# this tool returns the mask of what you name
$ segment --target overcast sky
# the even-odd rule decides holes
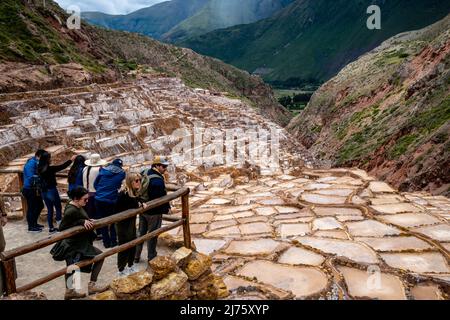
[[[137,10],[142,8],[147,7],[159,2],[168,1],[166,0],[54,0],[64,9],[71,5],[76,5],[80,7],[81,11],[98,11],[111,14],[126,14]]]

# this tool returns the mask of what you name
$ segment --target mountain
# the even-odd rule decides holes
[[[140,73],[172,76],[180,78],[188,85],[227,93],[232,96],[247,100],[262,113],[282,124],[286,124],[291,114],[277,103],[270,87],[259,78],[212,58],[199,55],[190,50],[161,43],[148,37],[120,31],[111,31],[82,23],[81,29],[68,29],[65,23],[69,16],[54,2],[47,0],[45,7],[41,0],[3,0],[0,4],[0,93],[34,90],[52,89],[70,86],[78,86],[94,83],[112,82],[129,77],[135,77]]]
[[[170,30],[181,22],[195,14],[207,4],[209,0],[173,0],[159,3],[147,8],[144,8],[126,15],[112,15],[99,12],[82,12],[82,18],[95,25],[111,29],[140,33],[152,37],[156,39],[160,39],[162,35]]]
[[[330,161],[333,166],[358,166],[398,187],[401,191],[410,190],[427,190],[437,194],[450,195],[450,15],[442,20],[422,30],[399,34],[347,66],[336,76],[324,84],[313,96],[307,107],[300,115],[293,119],[287,128],[314,154],[319,158]]]
[[[381,42],[398,33],[425,27],[445,17],[450,11],[450,2],[438,0],[419,0],[415,1],[405,0],[333,0],[297,0],[271,17],[251,24],[241,25],[215,31],[185,40],[177,44],[191,48],[199,53],[215,57],[253,73],[261,74],[264,79],[278,85],[297,86],[303,83],[317,82],[322,83],[334,75],[344,66],[362,54],[378,46]],[[381,30],[369,30],[365,24],[369,16],[366,12],[368,5],[377,4],[381,9]]]
[[[151,6],[126,15],[110,15],[98,12],[83,12],[82,17],[90,23],[112,29],[139,33],[169,42],[175,42],[183,40],[189,37],[199,35],[214,30],[236,25],[254,22],[269,17],[295,0],[177,0],[173,0]]]
[[[201,10],[194,15],[181,22],[167,33],[163,35],[162,39],[169,42],[178,42],[193,36],[200,35],[211,31],[236,25],[251,23],[271,16],[295,0],[210,0]]]

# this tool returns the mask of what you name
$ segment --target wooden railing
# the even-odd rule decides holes
[[[180,226],[183,228],[184,246],[191,249],[191,238],[189,224],[189,197],[190,189],[183,187],[163,197],[148,202],[145,208],[129,210],[104,218],[94,221],[94,229],[101,228],[118,222],[127,219],[135,217],[163,204],[167,203],[177,198],[181,197],[182,213],[181,218],[170,215],[163,215],[164,220],[172,221],[172,223],[140,237],[134,240],[106,251],[89,260],[84,260],[76,264],[79,268],[95,263],[119,252],[127,250],[152,238],[156,237],[162,233]],[[20,293],[34,288],[66,274],[68,267],[61,269],[46,276],[24,285],[20,287],[16,287],[15,265],[15,258],[35,251],[60,241],[81,233],[88,232],[83,226],[77,226],[40,240],[31,244],[0,253],[0,262],[6,281],[6,291],[7,295],[14,293]],[[49,260],[51,258],[49,253]]]

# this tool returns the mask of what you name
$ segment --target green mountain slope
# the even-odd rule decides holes
[[[293,119],[287,128],[318,158],[329,161],[336,166],[357,166],[403,190],[426,190],[438,194],[450,195],[450,15],[441,21],[422,30],[404,33],[390,39],[377,48],[347,66],[336,76],[324,84],[313,96],[307,107],[300,115]]]
[[[350,0],[297,0],[272,17],[251,24],[241,25],[215,31],[185,40],[179,44],[193,49],[197,52],[215,57],[245,70],[263,75],[264,79],[279,84],[296,85],[306,82],[322,82],[333,76],[344,66],[362,54],[372,49],[388,38],[398,33],[424,27],[444,17],[450,12],[450,2],[438,0],[418,0],[413,2],[408,0]],[[369,30],[366,26],[366,21],[369,16],[365,11],[370,4],[378,4],[381,9],[382,30]]]
[[[47,0],[44,8],[41,0],[1,0],[0,5],[0,93],[45,89],[84,85],[92,83],[111,82],[134,76],[138,72],[161,75],[177,76],[184,80],[187,85],[218,91],[226,91],[231,95],[247,100],[262,112],[279,123],[286,124],[291,114],[277,103],[270,88],[260,78],[215,59],[197,54],[191,50],[161,43],[148,37],[126,32],[106,30],[83,23],[80,30],[69,30],[65,23],[68,16],[55,2]]]
[[[289,4],[294,0],[248,0],[244,1],[240,0],[210,0],[200,11],[191,17],[183,21],[163,35],[162,39],[169,42],[179,42],[189,37],[203,34],[214,30],[236,25],[251,23],[269,17]]]
[[[141,9],[126,15],[111,15],[98,12],[86,12],[82,13],[82,18],[93,24],[107,28],[112,29],[139,33],[150,36],[156,39],[160,39],[162,35],[170,30],[178,24],[198,12],[209,0],[173,0],[156,4],[150,7]]]

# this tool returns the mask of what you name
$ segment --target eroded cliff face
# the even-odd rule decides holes
[[[306,110],[291,121],[288,128],[316,157],[329,161],[333,166],[357,166],[403,190],[427,190],[437,194],[449,195],[450,191],[450,152],[450,100],[449,96],[450,72],[450,16],[426,29],[401,34],[388,40],[379,47],[343,69],[338,75],[323,85],[314,95]]]

